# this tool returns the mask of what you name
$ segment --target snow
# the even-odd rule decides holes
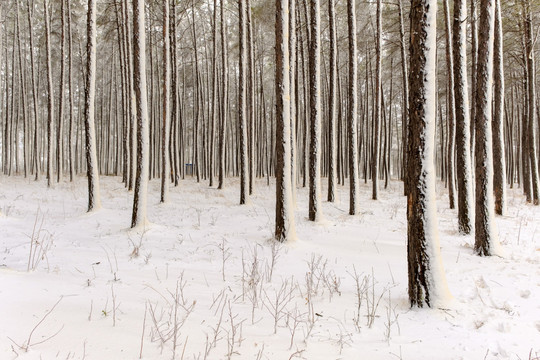
[[[297,349],[305,359],[463,359],[527,359],[539,352],[540,312],[540,241],[536,235],[540,209],[526,204],[520,189],[508,190],[508,216],[496,218],[502,243],[508,254],[507,258],[475,256],[473,249],[474,236],[459,236],[456,210],[448,209],[446,192],[440,183],[435,191],[441,250],[449,286],[456,304],[447,310],[409,308],[407,294],[406,239],[406,199],[401,195],[402,183],[392,181],[376,202],[370,200],[371,185],[360,183],[360,210],[358,216],[348,216],[348,187],[337,186],[335,203],[323,202],[326,224],[307,221],[308,189],[299,187],[296,229],[299,241],[280,247],[271,282],[266,281],[271,260],[275,187],[259,179],[250,205],[237,205],[238,179],[226,179],[225,190],[212,189],[189,178],[170,190],[170,203],[159,204],[160,182],[156,179],[149,182],[148,217],[152,225],[143,232],[129,231],[132,197],[117,177],[101,177],[102,210],[86,214],[86,178],[76,177],[74,183],[61,183],[47,190],[45,180],[35,181],[18,177],[0,177],[0,319],[0,358],[39,359],[138,359],[143,337],[142,359],[172,359],[172,342],[151,341],[155,331],[149,307],[165,320],[174,303],[172,299],[179,277],[185,282],[183,293],[186,308],[196,305],[177,335],[176,359],[204,358],[206,334],[211,338],[224,308],[217,344],[207,359],[226,359],[231,331],[228,300],[237,329],[233,359],[255,359],[261,351],[261,359],[288,359]],[[296,285],[286,312],[292,315],[296,305],[302,321],[296,330],[293,348],[286,316],[280,319],[274,335],[274,321],[265,305],[256,305],[253,325],[248,274],[252,269],[254,248],[258,255],[258,274],[265,279],[257,283],[272,300],[285,280]],[[382,294],[371,329],[367,325],[367,299],[363,298],[358,331],[354,324],[356,303],[354,270],[363,278],[374,274],[376,299]],[[38,209],[43,216],[42,236],[51,234],[52,247],[34,271],[26,272],[32,231]],[[308,304],[306,286],[310,271],[308,263],[322,258],[314,274],[324,273],[330,284],[321,283]],[[21,346],[35,326],[62,296],[57,306],[33,332],[31,342],[28,352],[21,351],[8,337]],[[309,326],[307,313],[310,303],[316,316],[310,335],[305,339]],[[181,321],[187,311],[179,306],[177,317]],[[141,241],[138,258],[132,250]],[[221,272],[225,253],[225,282]],[[259,299],[270,305],[263,292]],[[387,340],[386,327],[390,321],[390,334]],[[113,313],[113,291],[117,310]],[[147,306],[144,336],[142,327]],[[331,293],[333,283],[339,291]]]

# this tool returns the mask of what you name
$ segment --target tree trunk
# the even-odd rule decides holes
[[[455,144],[455,110],[454,77],[454,65],[452,56],[453,50],[451,41],[452,37],[450,23],[450,18],[448,0],[443,1],[445,19],[446,43],[446,55],[448,90],[448,107],[447,111],[448,119],[448,138],[447,159],[448,163],[447,170],[447,174],[449,197],[449,206],[451,210],[455,208],[455,180],[454,172],[455,166],[454,162]]]
[[[493,71],[494,77],[494,109],[492,124],[493,157],[495,208],[495,213],[502,216],[506,211],[506,167],[505,156],[504,133],[504,124],[503,120],[504,110],[504,75],[503,52],[503,39],[500,0],[495,0],[495,21],[494,44],[494,67]]]
[[[336,96],[337,74],[337,42],[335,18],[335,0],[328,0],[329,8],[329,19],[330,41],[330,59],[329,100],[329,117],[328,122],[329,126],[328,130],[329,134],[329,141],[328,145],[329,149],[328,180],[328,193],[327,200],[330,202],[334,202],[335,198],[336,178],[336,159],[337,155],[336,146],[336,112],[337,102]]]
[[[533,34],[530,4],[530,0],[521,0],[524,8],[525,22],[524,31],[525,29],[525,45],[526,59],[527,75],[528,107],[528,130],[523,129],[528,132],[528,153],[530,165],[533,205],[540,205],[539,190],[539,175],[536,150],[536,96],[535,85],[536,79],[534,45],[536,35]]]
[[[145,58],[146,50],[145,29],[144,0],[133,0],[133,47],[134,69],[133,73],[137,115],[137,168],[135,184],[133,207],[131,227],[145,226],[146,222],[147,190],[149,175],[149,134],[148,117],[147,94],[146,69]]]
[[[169,133],[170,127],[169,123],[170,119],[170,94],[171,90],[170,77],[171,68],[170,63],[170,48],[169,25],[169,0],[165,0],[163,4],[163,98],[162,123],[161,158],[161,196],[160,200],[162,203],[168,201],[169,185],[170,162],[169,153],[170,140]]]
[[[470,126],[468,92],[466,45],[466,20],[467,16],[465,0],[454,0],[453,42],[455,99],[456,131],[456,138],[457,156],[456,163],[458,186],[458,229],[461,234],[469,234],[473,231],[472,218],[473,207],[472,187],[470,137]]]
[[[239,138],[240,146],[240,204],[247,204],[249,187],[248,181],[249,173],[248,175],[247,132],[247,111],[246,107],[247,63],[247,55],[246,57],[247,43],[246,0],[238,0],[239,4],[240,43],[239,68],[239,84],[238,107],[240,139]]]
[[[88,4],[87,27],[87,63],[86,76],[85,99],[85,129],[86,133],[85,137],[87,169],[88,187],[89,200],[88,205],[88,212],[101,208],[100,197],[99,178],[96,145],[95,118],[95,94],[96,72],[96,53],[97,49],[96,40],[97,33],[96,26],[96,0],[89,0]]]
[[[476,116],[475,127],[476,132],[475,157],[475,198],[476,202],[475,211],[475,252],[481,256],[489,256],[498,253],[498,235],[494,215],[493,184],[493,161],[491,128],[492,102],[492,81],[494,26],[494,0],[481,0],[480,7],[478,53],[477,71],[476,108],[475,112]]]
[[[410,53],[410,73],[409,77],[410,95],[408,166],[409,188],[407,213],[408,219],[408,287],[410,306],[440,307],[448,295],[448,291],[441,260],[437,224],[435,189],[435,169],[433,163],[436,114],[436,38],[436,20],[437,0],[411,0],[411,34]]]
[[[378,193],[379,162],[380,150],[380,135],[381,113],[382,82],[381,73],[382,62],[381,53],[382,27],[381,0],[377,0],[377,14],[376,19],[377,27],[376,34],[376,68],[375,91],[375,106],[373,147],[372,148],[372,199],[377,201]]]
[[[50,29],[50,23],[48,7],[48,1],[44,1],[45,34],[46,46],[47,81],[47,109],[48,113],[47,130],[47,184],[49,188],[52,184],[53,168],[53,135],[52,133],[54,125],[54,96],[52,76],[52,69]]]
[[[320,180],[320,155],[321,147],[320,143],[321,139],[320,98],[320,7],[319,0],[310,0],[310,10],[311,14],[309,46],[309,91],[310,121],[310,150],[309,173],[309,220],[316,221],[321,217],[320,201],[321,197]]]
[[[355,215],[358,211],[357,207],[358,189],[358,166],[357,143],[357,61],[356,38],[356,13],[354,0],[347,0],[347,7],[348,29],[349,57],[349,74],[348,97],[348,138],[349,172],[350,190],[349,215]]]
[[[276,177],[276,198],[275,239],[281,242],[292,240],[295,236],[293,203],[292,199],[292,195],[290,143],[291,138],[290,129],[289,63],[288,34],[289,26],[288,5],[288,0],[276,0],[276,7],[275,44],[276,82],[275,86],[276,94],[276,152],[277,156]]]

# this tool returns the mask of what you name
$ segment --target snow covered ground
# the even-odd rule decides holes
[[[116,177],[101,177],[103,210],[86,215],[87,198],[85,177],[47,189],[45,181],[36,182],[18,177],[0,178],[0,359],[138,359],[141,354],[143,359],[410,359],[536,359],[540,354],[540,235],[536,234],[540,223],[540,208],[526,205],[520,189],[510,190],[508,216],[496,218],[506,257],[479,258],[472,253],[473,237],[458,236],[456,210],[448,209],[445,189],[438,188],[439,230],[445,271],[454,302],[446,309],[409,309],[407,294],[405,199],[399,182],[392,182],[389,189],[380,191],[380,201],[369,200],[370,186],[361,183],[360,215],[348,216],[348,188],[339,187],[335,204],[323,203],[324,221],[314,224],[307,220],[307,189],[299,189],[296,216],[297,241],[283,246],[272,245],[275,189],[258,180],[249,205],[239,206],[238,180],[229,180],[222,192],[188,178],[172,189],[169,204],[159,204],[159,180],[150,181],[148,216],[152,224],[142,232],[129,231],[132,197]],[[31,240],[36,217],[32,252]]]

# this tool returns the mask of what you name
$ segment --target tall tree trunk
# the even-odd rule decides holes
[[[52,156],[53,144],[53,135],[52,133],[54,125],[54,96],[52,76],[52,69],[50,29],[50,23],[48,7],[48,1],[44,0],[44,7],[45,29],[46,51],[47,77],[48,92],[47,90],[47,108],[48,112],[47,131],[47,183],[49,188],[51,186],[53,173],[53,161]]]
[[[61,0],[61,35],[60,39],[61,43],[60,86],[59,95],[59,110],[56,142],[57,148],[56,158],[57,168],[57,182],[62,181],[63,175],[63,126],[64,110],[65,102],[64,104],[65,82],[64,83],[65,75],[65,5],[64,0]]]
[[[348,97],[348,139],[349,171],[350,191],[349,214],[354,216],[357,212],[358,172],[357,137],[357,60],[356,37],[356,19],[355,0],[347,0],[347,7],[348,29],[349,57],[349,74]]]
[[[320,171],[321,132],[320,105],[320,7],[319,0],[310,0],[310,10],[311,14],[309,46],[309,90],[310,120],[310,150],[309,173],[309,220],[316,221],[320,218],[322,213],[320,208],[321,200]]]
[[[447,111],[448,119],[448,139],[447,158],[448,162],[447,171],[447,175],[449,195],[449,205],[450,209],[455,209],[455,177],[454,173],[455,167],[454,161],[455,145],[455,111],[454,76],[454,70],[452,40],[448,0],[443,0],[445,20],[446,44],[446,54],[448,90],[448,107]]]
[[[493,51],[494,29],[494,0],[481,0],[480,7],[477,76],[476,103],[476,117],[475,127],[476,131],[475,162],[476,203],[475,210],[475,250],[478,255],[489,256],[498,253],[498,237],[494,215],[493,184],[493,161],[491,128]]]
[[[337,74],[337,42],[335,18],[335,0],[328,0],[329,8],[330,49],[330,55],[329,104],[329,116],[328,123],[329,141],[328,145],[329,149],[328,180],[328,193],[327,200],[330,202],[334,202],[335,198],[336,178],[336,160],[337,156],[336,145],[336,112],[337,102],[336,96]],[[353,195],[351,192],[351,200]]]
[[[296,204],[297,169],[297,144],[296,140],[297,126],[298,123],[297,118],[298,111],[296,105],[298,102],[297,92],[298,94],[297,83],[297,70],[296,72],[297,64],[296,21],[296,0],[289,0],[289,15],[288,28],[289,40],[288,44],[289,60],[289,71],[290,119],[290,131],[291,163],[291,188],[293,204]],[[262,86],[262,79],[261,81],[261,88]]]
[[[276,0],[275,44],[276,82],[275,86],[276,96],[276,152],[277,156],[276,177],[276,198],[275,239],[281,242],[292,240],[295,236],[294,217],[292,194],[290,144],[291,139],[290,132],[289,59],[288,38],[289,25],[288,6],[289,8],[288,0]]]
[[[505,155],[504,132],[504,122],[503,118],[504,114],[504,75],[503,52],[503,40],[501,10],[501,5],[500,0],[495,0],[495,22],[494,45],[494,67],[493,71],[494,77],[494,110],[492,123],[493,151],[495,210],[496,214],[503,215],[506,211],[506,168]]]
[[[526,59],[527,75],[528,107],[528,129],[523,131],[528,131],[528,153],[530,165],[533,205],[540,205],[539,182],[539,175],[536,148],[536,91],[535,89],[536,85],[535,58],[534,49],[535,35],[533,33],[533,28],[531,16],[530,0],[522,0],[524,10],[525,22],[524,26],[525,34],[525,45]]]
[[[171,68],[170,63],[170,48],[169,25],[169,0],[165,0],[163,4],[163,99],[162,122],[161,160],[161,196],[160,201],[165,203],[168,199],[169,187],[170,160],[169,155],[169,133],[170,127],[169,123],[170,119],[170,94],[171,90],[170,77]]]
[[[228,108],[228,67],[227,54],[228,48],[225,31],[224,10],[224,6],[223,2],[226,0],[221,0],[220,7],[220,25],[222,53],[222,107],[220,123],[219,148],[219,166],[218,189],[222,189],[225,175],[225,164],[226,158],[225,154],[226,138],[226,131]]]
[[[398,4],[400,28],[400,43],[402,70],[403,101],[402,112],[402,130],[403,144],[402,173],[404,184],[404,195],[408,195],[408,190],[406,170],[408,168],[407,164],[408,132],[408,128],[409,90],[408,77],[407,60],[405,46],[405,40],[403,20],[403,15],[402,0],[398,0]]]
[[[466,44],[466,28],[467,10],[465,0],[454,0],[453,42],[455,99],[456,131],[456,140],[457,156],[456,163],[458,186],[458,229],[461,234],[467,234],[471,233],[473,229],[472,218],[473,207],[472,186],[472,177],[470,141],[470,126],[468,92],[467,67]]]
[[[96,53],[97,49],[96,40],[97,33],[96,26],[96,0],[88,0],[87,30],[87,64],[86,75],[85,98],[85,132],[86,154],[87,167],[88,189],[89,198],[88,205],[88,212],[101,208],[100,196],[99,179],[96,145],[95,118],[95,94],[96,72]]]
[[[72,38],[71,17],[71,13],[70,0],[66,1],[67,5],[67,19],[68,41],[68,71],[69,113],[68,145],[69,169],[70,178],[70,182],[72,182],[74,177],[75,171],[75,161],[73,149],[74,113],[73,86],[73,72],[72,49]]]
[[[475,159],[475,141],[476,103],[477,79],[478,45],[478,36],[477,23],[478,13],[476,4],[479,0],[470,0],[470,13],[471,43],[471,105],[469,110],[470,112],[470,130],[471,154],[473,166]]]
[[[39,180],[40,176],[40,164],[39,141],[38,137],[39,133],[39,111],[38,107],[37,94],[38,90],[36,84],[35,60],[34,57],[33,29],[33,15],[34,17],[33,1],[31,7],[30,0],[27,0],[27,8],[29,28],[30,51],[31,71],[31,78],[33,99],[34,129],[34,162],[35,180]]]
[[[137,118],[137,171],[136,175],[132,217],[131,227],[145,226],[146,222],[147,191],[149,175],[149,134],[148,117],[147,94],[146,69],[145,58],[146,50],[145,29],[144,0],[133,0],[133,27],[134,87],[136,100]]]
[[[247,63],[247,58],[246,54],[247,46],[246,0],[238,0],[239,4],[240,43],[239,68],[239,82],[238,107],[240,139],[239,138],[240,146],[240,204],[247,204],[249,187],[248,183],[249,177],[248,171],[247,136],[247,111],[246,107]]]
[[[381,52],[382,30],[381,0],[377,0],[376,33],[376,68],[375,91],[375,104],[374,131],[372,165],[372,199],[377,201],[378,193],[379,161],[380,151],[380,134],[381,114],[382,82],[381,72],[382,64]]]
[[[408,166],[409,188],[407,213],[408,219],[408,287],[410,306],[422,306],[437,307],[442,305],[448,293],[440,252],[437,224],[435,189],[435,169],[433,164],[436,115],[436,22],[437,0],[411,0],[410,73],[409,77],[410,95]]]

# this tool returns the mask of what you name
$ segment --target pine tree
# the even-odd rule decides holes
[[[310,150],[309,173],[309,220],[316,221],[321,217],[321,210],[320,206],[321,202],[320,169],[321,127],[320,80],[320,5],[319,0],[310,0],[310,28],[309,49],[309,95],[310,117]]]
[[[466,27],[467,11],[465,0],[454,0],[453,40],[454,72],[456,132],[456,158],[458,186],[458,229],[461,234],[469,234],[473,231],[472,218],[473,208],[471,162],[470,137],[470,126],[468,92],[467,69],[466,42]]]
[[[44,7],[45,29],[46,51],[47,75],[47,111],[48,116],[47,127],[47,184],[49,188],[52,184],[53,168],[53,135],[52,133],[54,125],[54,95],[52,79],[52,63],[50,31],[50,23],[48,7],[48,1],[44,0]]]
[[[145,29],[144,0],[133,0],[133,47],[134,69],[133,73],[137,115],[137,170],[136,174],[132,218],[131,227],[144,226],[147,221],[146,215],[147,197],[147,191],[149,175],[149,134],[148,117],[147,94],[146,69],[145,57],[146,51]]]
[[[355,0],[347,0],[348,27],[349,49],[349,76],[348,99],[348,133],[349,147],[348,151],[349,157],[349,169],[350,191],[349,214],[354,216],[357,212],[358,172],[357,137],[357,64],[356,37],[356,21]]]
[[[476,202],[475,211],[475,250],[478,255],[485,256],[497,254],[499,245],[494,216],[493,185],[493,161],[491,128],[493,51],[494,29],[494,0],[481,0],[480,4],[478,49],[476,101],[475,142],[475,198]]]
[[[494,184],[495,206],[495,210],[496,214],[503,215],[506,211],[506,165],[505,156],[504,131],[504,123],[503,119],[504,111],[504,79],[503,46],[502,21],[501,17],[500,0],[495,0],[495,22],[494,45],[494,67],[493,71],[494,77],[494,99],[492,127],[493,145]]]
[[[87,53],[86,76],[85,99],[85,135],[88,189],[89,198],[88,207],[89,212],[100,208],[101,204],[100,199],[100,195],[99,178],[96,145],[95,118],[95,101],[96,67],[96,53],[97,49],[96,40],[97,35],[96,22],[96,0],[88,0],[87,30]]]
[[[248,180],[249,180],[248,167],[247,120],[247,108],[246,104],[247,86],[247,43],[246,0],[238,0],[239,4],[239,35],[240,39],[239,72],[238,117],[239,115],[240,147],[240,204],[247,204],[249,187]]]
[[[329,58],[330,65],[329,84],[329,100],[328,104],[329,108],[328,130],[329,134],[328,141],[329,152],[328,167],[328,192],[327,201],[334,202],[335,198],[336,178],[336,160],[337,156],[336,143],[336,131],[337,97],[336,87],[337,83],[337,42],[335,18],[335,0],[328,0],[329,8],[330,51]]]
[[[288,36],[288,24],[289,20],[288,11],[288,0],[276,0],[276,7],[275,39],[276,87],[276,162],[276,203],[275,236],[276,240],[283,242],[295,238],[293,203],[292,199],[291,164],[290,122],[289,69]]]
[[[168,198],[169,188],[169,174],[170,170],[169,145],[169,132],[170,128],[169,121],[171,114],[170,107],[171,80],[170,75],[171,71],[170,60],[169,14],[169,0],[165,0],[163,3],[163,83],[163,99],[162,122],[161,164],[162,168],[161,175],[161,202],[166,202]]]
[[[408,158],[408,178],[409,187],[407,212],[408,220],[408,285],[409,299],[411,306],[423,307],[425,305],[432,307],[440,306],[448,295],[448,291],[440,257],[440,251],[437,226],[435,183],[435,171],[433,163],[435,125],[436,119],[436,23],[437,0],[411,0],[411,33],[417,36],[411,36],[410,51],[410,98]]]

